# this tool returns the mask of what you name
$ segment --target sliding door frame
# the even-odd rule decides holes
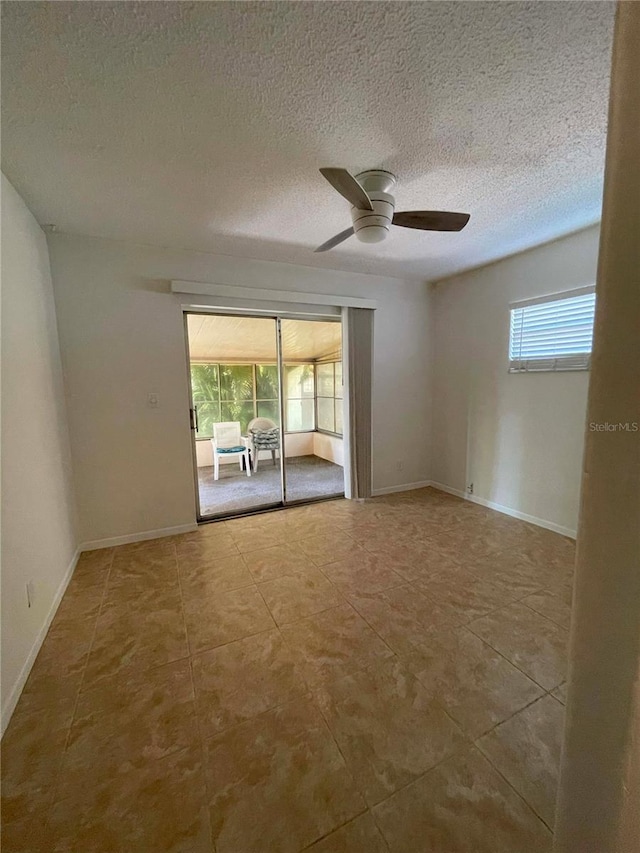
[[[314,322],[335,322],[341,325],[341,345],[343,372],[343,386],[347,396],[348,388],[344,377],[348,372],[345,367],[347,357],[344,342],[345,327],[343,311],[339,314],[301,313],[266,311],[258,309],[226,308],[198,306],[193,308],[182,307],[189,400],[192,459],[196,505],[196,515],[198,523],[205,523],[271,511],[344,497],[347,493],[347,485],[350,480],[351,455],[347,443],[343,434],[344,461],[343,465],[344,479],[344,487],[342,492],[330,495],[290,500],[287,499],[286,476],[285,396],[284,391],[284,364],[282,346],[281,321],[290,319]],[[203,515],[200,498],[197,458],[197,411],[193,399],[188,319],[190,315],[213,315],[243,318],[248,317],[269,319],[275,321],[276,345],[276,359],[278,374],[279,407],[281,428],[280,469],[281,497],[279,502],[257,505],[253,507],[212,514]],[[343,413],[347,409],[343,398]],[[343,417],[343,423],[347,420]]]

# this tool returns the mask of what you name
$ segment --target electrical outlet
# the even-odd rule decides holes
[[[403,471],[404,467],[404,462],[400,460],[399,459],[396,463],[396,470],[400,472],[401,471]]]
[[[26,585],[26,592],[27,604],[28,608],[32,608],[35,598],[35,582],[31,579]]]
[[[156,393],[149,393],[148,395],[147,402],[149,407],[156,408],[160,406],[159,395]]]
[[[467,487],[467,491],[469,494],[473,494],[474,490],[474,485],[473,483],[469,483]]]

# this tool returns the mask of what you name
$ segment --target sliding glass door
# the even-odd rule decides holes
[[[280,323],[281,351],[283,366],[284,415],[285,419],[284,442],[286,497],[288,503],[338,496],[344,493],[344,463],[342,429],[342,329],[340,321],[334,321],[281,318]]]
[[[186,314],[191,396],[191,425],[193,434],[199,518],[215,518],[282,505],[282,474],[279,449],[280,441],[272,441],[273,451],[267,454],[254,448],[253,439],[257,427],[272,430],[271,436],[279,436],[280,408],[277,323],[276,318],[236,316],[213,314]]]
[[[342,444],[342,351],[340,322],[243,315],[188,313],[185,318],[191,398],[190,411],[200,519],[217,518],[343,494],[344,488]]]

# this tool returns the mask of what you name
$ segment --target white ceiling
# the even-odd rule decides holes
[[[231,316],[190,314],[187,319],[190,357],[192,361],[269,363],[277,360],[276,326],[274,319]],[[340,322],[281,319],[281,330],[283,359],[287,361],[316,360],[331,357],[340,357],[342,336]]]
[[[432,279],[509,254],[599,220],[614,4],[605,2],[274,2],[114,2],[14,2],[2,4],[3,169],[42,223],[55,223],[59,230],[161,245],[349,270]],[[350,224],[348,205],[318,174],[322,165],[340,165],[354,171],[381,166],[398,174],[397,209],[445,209],[471,212],[471,222],[461,234],[430,234],[396,227],[383,244],[365,245],[353,238],[329,253],[314,256],[311,249]]]

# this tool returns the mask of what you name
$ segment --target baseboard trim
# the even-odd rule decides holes
[[[81,551],[79,546],[73,556],[54,596],[44,622],[34,641],[32,647],[15,683],[2,707],[0,723],[0,731],[3,736],[17,704],[43,642],[77,564]]]
[[[374,497],[389,494],[419,489],[431,486],[431,481],[427,480],[406,484],[404,484],[377,489],[372,490],[372,496]]]
[[[184,525],[147,531],[115,537],[87,541],[80,545],[80,551],[87,551],[127,544],[153,539],[185,533],[192,532],[198,529],[198,525],[194,523]]]
[[[562,526],[548,520],[533,516],[480,497],[466,493],[462,491],[443,484],[432,481],[430,484],[433,488],[486,507],[510,516],[533,524],[571,538],[575,539],[577,535],[577,530]]]

